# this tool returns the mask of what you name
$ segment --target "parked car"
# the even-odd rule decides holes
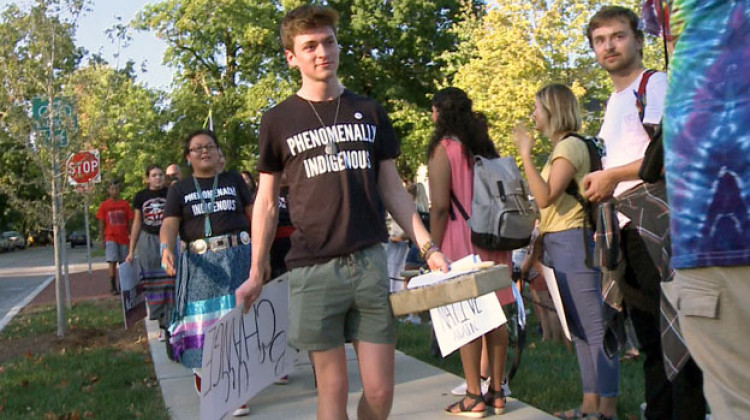
[[[23,235],[15,231],[7,231],[3,232],[1,236],[6,239],[10,242],[10,248],[15,249],[24,249],[26,246],[26,241]]]
[[[0,236],[0,252],[6,252],[11,250],[12,248],[10,241],[4,237]]]
[[[86,245],[86,236],[85,232],[81,231],[72,231],[68,236],[68,240],[71,244],[71,248],[73,248],[77,245]]]
[[[53,234],[52,230],[48,229],[44,229],[42,230],[36,231],[32,234],[33,242],[33,246],[44,246],[51,244],[53,241]],[[30,242],[27,246],[32,246]]]

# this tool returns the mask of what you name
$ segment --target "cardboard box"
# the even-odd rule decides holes
[[[433,285],[401,291],[390,294],[390,299],[394,316],[424,311],[436,307],[465,300],[471,298],[481,296],[499,289],[503,289],[511,285],[510,273],[507,265],[498,265],[469,274],[459,276]]]

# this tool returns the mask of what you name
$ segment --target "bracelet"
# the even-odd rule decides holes
[[[429,251],[434,248],[438,249],[437,245],[430,239],[430,240],[424,243],[421,247],[419,253],[421,258],[425,260],[426,262],[426,256]]]
[[[159,248],[160,246],[160,255],[162,254],[164,250],[168,248],[168,244],[166,243],[160,243]]]
[[[430,256],[437,252],[441,252],[439,248],[435,245],[431,247],[425,252],[423,259],[426,263],[429,260]]]

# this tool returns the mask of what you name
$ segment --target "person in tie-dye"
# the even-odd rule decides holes
[[[684,0],[673,2],[672,35],[679,34],[671,64],[664,120],[665,164],[668,196],[671,209],[672,263],[677,272],[670,298],[675,305],[686,344],[704,374],[704,389],[714,419],[731,419],[750,418],[750,352],[747,347],[750,323],[750,0]]]

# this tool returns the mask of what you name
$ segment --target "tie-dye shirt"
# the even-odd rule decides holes
[[[673,23],[678,22],[680,34],[671,63],[664,122],[665,161],[669,201],[672,209],[672,264],[674,268],[750,265],[750,0],[684,0],[674,2]]]

